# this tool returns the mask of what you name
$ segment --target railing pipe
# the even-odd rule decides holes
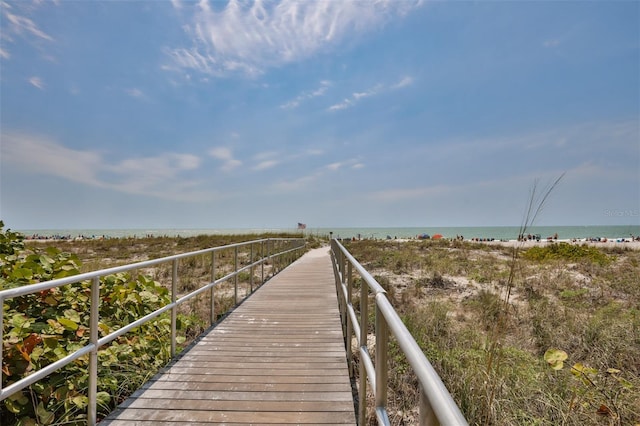
[[[88,281],[96,277],[100,277],[138,269],[143,269],[183,258],[191,257],[216,251],[224,250],[248,244],[247,242],[243,242],[191,252],[145,261],[114,267],[104,269],[96,271],[79,274],[40,283],[34,284],[2,290],[0,290],[0,297],[7,299],[47,290],[68,284],[72,284],[84,281]],[[296,248],[297,250],[303,246]]]
[[[177,298],[178,272],[178,259],[174,259],[172,263],[172,280],[171,301],[172,305],[171,314],[171,334],[170,351],[170,355],[173,359],[176,353],[177,329],[177,306],[176,302]]]
[[[389,301],[385,298],[381,298],[378,302],[380,310],[385,318],[390,330],[396,338],[399,346],[406,356],[407,360],[414,370],[419,381],[425,388],[425,395],[436,416],[442,424],[467,424],[465,420],[439,376],[409,332],[404,324],[397,315]]]
[[[90,353],[95,347],[90,344],[85,346],[73,353],[52,363],[32,374],[2,389],[0,396],[0,400],[3,400],[8,397],[30,385],[40,380],[59,369],[76,360]]]
[[[352,268],[351,264],[349,262],[347,270],[347,280],[346,309],[347,313],[346,317],[347,323],[347,343],[346,347],[347,353],[347,359],[350,360],[352,359],[352,338],[354,326],[354,323],[351,316],[351,312],[353,309],[351,302],[352,298],[352,289],[353,285]],[[348,363],[350,376],[353,376],[354,372],[352,361]]]
[[[237,304],[238,302],[238,276],[236,273],[234,276],[234,303]],[[238,247],[235,247],[234,254],[234,270],[237,271],[238,269]]]
[[[96,425],[97,420],[97,391],[98,373],[97,352],[98,348],[97,344],[99,339],[98,330],[100,299],[100,282],[99,277],[94,277],[91,282],[90,328],[90,342],[92,349],[89,354],[89,361],[88,396],[89,400],[88,413],[88,422],[90,426]]]
[[[250,247],[250,261],[251,265],[250,272],[250,293],[253,293],[254,271],[253,263],[254,261],[254,253],[253,244],[251,244]]]
[[[264,262],[262,262],[261,265],[261,284],[264,284]],[[264,245],[264,239],[263,241],[262,239],[261,244],[260,254],[262,258],[265,258]]]
[[[210,325],[213,325],[215,322],[215,286],[212,285],[210,289]],[[211,261],[211,282],[214,283],[215,281],[215,252],[212,252]]]
[[[390,424],[386,408],[387,396],[388,362],[387,358],[389,333],[395,336],[397,343],[417,377],[420,384],[420,424],[425,425],[439,424],[467,426],[467,422],[438,375],[393,308],[387,297],[384,289],[377,282],[337,240],[331,240],[332,258],[336,264],[334,268],[337,283],[341,284],[338,293],[346,305],[349,294],[347,286],[342,284],[344,280],[344,267],[342,263],[344,259],[355,269],[363,281],[360,293],[360,330],[359,341],[360,347],[358,417],[359,424],[366,424],[366,392],[367,378],[374,394],[376,418],[380,424]],[[375,300],[375,332],[376,344],[374,365],[368,350],[368,310],[369,290]]]
[[[359,304],[361,317],[360,324],[360,335],[359,344],[360,348],[359,379],[360,391],[358,396],[359,406],[359,417],[358,425],[366,425],[366,390],[367,376],[374,379],[373,365],[371,364],[372,371],[368,373],[366,369],[367,363],[371,361],[368,351],[368,289],[364,280],[361,285],[360,298]],[[372,382],[372,388],[375,389],[375,384]]]
[[[375,353],[375,369],[376,377],[375,400],[376,412],[381,408],[384,410],[387,404],[388,370],[388,332],[387,325],[379,308],[378,304],[376,304],[375,321],[375,334],[376,338]]]
[[[424,425],[435,425],[439,424],[438,419],[429,402],[423,386],[420,386],[419,403],[419,424]]]

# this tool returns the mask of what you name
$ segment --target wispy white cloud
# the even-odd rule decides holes
[[[331,163],[327,165],[326,166],[326,167],[328,170],[335,171],[339,169],[342,165],[342,163],[338,162],[333,162],[335,163]]]
[[[40,77],[34,76],[28,79],[29,83],[35,87],[41,90],[44,90],[44,83]]]
[[[183,174],[198,169],[201,163],[200,158],[192,154],[164,153],[157,156],[124,159],[118,162],[108,162],[103,153],[95,151],[72,149],[48,138],[20,133],[2,133],[2,158],[3,162],[24,172],[62,178],[77,183],[132,194],[137,194],[169,199],[186,200],[199,200],[206,196],[198,187],[198,182],[184,177]]]
[[[380,84],[380,83],[370,88],[360,92],[355,92],[351,94],[351,96],[346,98],[342,101],[332,105],[327,108],[328,111],[336,111],[350,108],[354,106],[363,99],[373,97],[389,91],[407,87],[413,84],[413,78],[408,76],[404,77],[396,83],[388,85]]]
[[[311,174],[294,179],[280,181],[274,184],[271,189],[276,192],[293,192],[301,190],[308,186],[317,180],[322,174],[316,172],[316,173]]]
[[[379,84],[369,89],[362,92],[354,92],[350,98],[345,98],[342,102],[332,105],[327,109],[330,111],[335,111],[349,108],[355,106],[361,99],[374,96],[378,94],[383,87]]]
[[[407,87],[413,84],[414,80],[413,78],[409,76],[405,76],[399,81],[391,86],[391,89],[398,89],[402,88]]]
[[[253,167],[253,170],[258,171],[269,169],[274,167],[278,165],[280,161],[274,160],[264,160],[259,163]]]
[[[24,36],[25,35],[32,35],[45,40],[49,41],[53,41],[52,37],[43,31],[30,19],[26,17],[6,12],[5,15],[10,25],[10,30],[15,34]]]
[[[209,150],[209,154],[210,156],[223,162],[221,170],[227,172],[232,170],[242,165],[241,161],[234,158],[233,154],[230,148],[226,147],[215,147]]]
[[[61,177],[76,182],[82,182],[92,185],[101,185],[96,176],[96,169],[101,166],[102,159],[99,153],[90,151],[84,151],[71,149],[45,138],[25,134],[3,133],[2,137],[3,143],[1,144],[3,161],[14,166],[18,166],[26,170]]]
[[[5,44],[4,48],[0,49],[0,57],[7,60],[11,58],[11,53],[7,46],[15,42],[16,38],[21,38],[29,41],[33,44],[39,44],[39,42],[51,42],[55,41],[53,37],[42,29],[28,16],[33,10],[40,5],[36,2],[13,2],[15,3],[2,2],[0,5],[0,18],[5,24],[0,32],[0,38]],[[52,59],[50,55],[45,52],[41,52],[48,60]]]
[[[310,157],[314,157],[322,155],[324,151],[317,149],[308,149],[303,151],[282,153],[277,151],[268,151],[259,153],[253,156],[252,160],[256,163],[252,168],[253,171],[261,171],[265,170],[304,159],[308,159]]]
[[[389,20],[407,13],[420,5],[421,1],[397,1],[387,0],[372,2],[283,0],[276,2],[257,1],[249,2],[230,0],[222,8],[219,3],[203,0],[190,4],[193,15],[184,27],[193,45],[166,49],[172,63],[168,68],[182,70],[194,70],[201,73],[220,76],[238,73],[253,75],[259,74],[270,68],[298,61],[340,46],[346,40],[368,32],[383,25]],[[174,2],[174,6],[184,12],[188,4]]]
[[[332,84],[329,80],[324,80],[320,82],[320,86],[314,90],[310,91],[303,92],[295,98],[291,100],[280,106],[283,109],[290,109],[298,107],[303,101],[321,96],[323,96]]]
[[[337,172],[341,169],[348,168],[355,170],[361,169],[365,166],[356,159],[349,159],[344,161],[333,162],[317,168],[309,174],[293,179],[276,182],[272,187],[273,190],[277,192],[293,192],[305,189],[324,177]]]
[[[336,162],[331,163],[326,165],[325,168],[330,171],[336,171],[342,168],[350,168],[355,170],[359,169],[364,168],[364,164],[354,157],[353,159],[349,159],[344,161]]]
[[[336,104],[332,105],[327,109],[330,111],[335,111],[345,109],[350,107],[354,105],[355,103],[353,100],[349,99],[344,99],[343,101]]]
[[[141,89],[137,88],[129,88],[131,89],[126,89],[125,92],[130,96],[134,98],[140,99],[145,98],[145,94],[144,93]]]

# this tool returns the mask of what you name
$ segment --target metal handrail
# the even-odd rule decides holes
[[[211,289],[211,324],[215,323],[214,304],[214,286],[234,278],[235,288],[235,303],[238,304],[237,278],[241,272],[261,266],[261,279],[264,284],[264,263],[299,250],[305,246],[305,240],[301,238],[268,238],[221,246],[145,261],[100,270],[0,291],[0,342],[2,342],[4,321],[4,300],[81,282],[91,281],[90,310],[90,318],[89,323],[90,339],[87,345],[8,386],[4,387],[0,379],[0,401],[5,399],[83,356],[89,354],[88,425],[93,426],[97,421],[97,356],[99,348],[167,311],[171,310],[171,358],[175,358],[177,332],[176,328],[178,306],[199,294]],[[172,262],[171,303],[148,314],[105,336],[98,338],[99,309],[100,299],[100,278],[118,273],[169,263]],[[211,282],[179,298],[177,297],[178,267],[178,260],[201,255],[211,253]],[[215,252],[235,248],[234,271],[216,280],[215,275]],[[251,254],[249,259],[253,260],[253,247],[256,243],[261,245],[260,259],[238,269],[238,247],[250,246]],[[273,242],[290,242],[277,253],[269,253],[274,249]],[[0,344],[0,366],[3,359],[2,344]],[[251,274],[251,292],[253,292],[253,274]]]
[[[387,410],[387,385],[388,365],[387,359],[389,332],[393,335],[420,383],[419,421],[420,425],[450,425],[461,426],[469,425],[440,378],[388,300],[385,290],[337,240],[333,239],[331,243],[331,252],[336,280],[336,287],[339,297],[339,304],[350,364],[349,369],[352,374],[351,361],[352,356],[351,340],[354,335],[359,343],[359,401],[358,424],[362,425],[366,424],[366,389],[368,380],[375,399],[375,412],[379,424],[390,425]],[[367,347],[368,317],[368,303],[369,291],[375,300],[375,364]],[[360,322],[351,302],[353,286],[353,269],[355,269],[364,282],[360,287]]]

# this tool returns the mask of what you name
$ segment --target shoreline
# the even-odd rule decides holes
[[[627,238],[604,238],[599,240],[601,241],[586,239],[572,239],[544,240],[537,241],[535,240],[524,240],[526,241],[510,240],[478,241],[464,240],[469,242],[473,242],[490,245],[496,245],[506,247],[519,247],[524,248],[539,247],[543,247],[555,244],[564,243],[575,245],[585,245],[594,247],[609,248],[628,248],[634,250],[640,250],[640,241]]]
[[[610,249],[619,247],[635,250],[640,250],[640,240],[637,236],[635,239],[627,238],[604,238],[542,239],[538,240],[534,239],[529,240],[480,238],[464,239],[448,238],[444,237],[440,240],[447,241],[459,241],[463,242],[506,247],[518,247],[522,248],[543,247],[554,244],[564,243],[576,245],[585,245]],[[68,236],[24,236],[24,242],[56,242],[69,243],[91,241],[118,240],[123,240],[155,238],[182,238],[179,236],[160,236],[156,235],[136,236],[119,237],[99,236],[85,236],[81,235],[76,237]],[[384,239],[376,238],[372,238],[375,240],[382,240],[398,242],[421,241],[436,241],[441,239],[424,239],[416,237],[410,238],[388,238]],[[343,238],[338,237],[338,240],[360,240],[355,237]],[[359,238],[365,240],[370,238]]]

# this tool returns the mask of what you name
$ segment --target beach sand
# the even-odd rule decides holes
[[[610,249],[613,248],[623,248],[635,250],[640,250],[640,241],[632,241],[629,239],[606,239],[606,241],[591,241],[584,239],[570,240],[566,239],[550,240],[542,239],[539,241],[532,240],[524,241],[511,240],[507,241],[499,240],[479,242],[483,244],[511,247],[518,246],[522,248],[540,247],[544,247],[552,244],[565,243],[580,245],[585,245]]]

